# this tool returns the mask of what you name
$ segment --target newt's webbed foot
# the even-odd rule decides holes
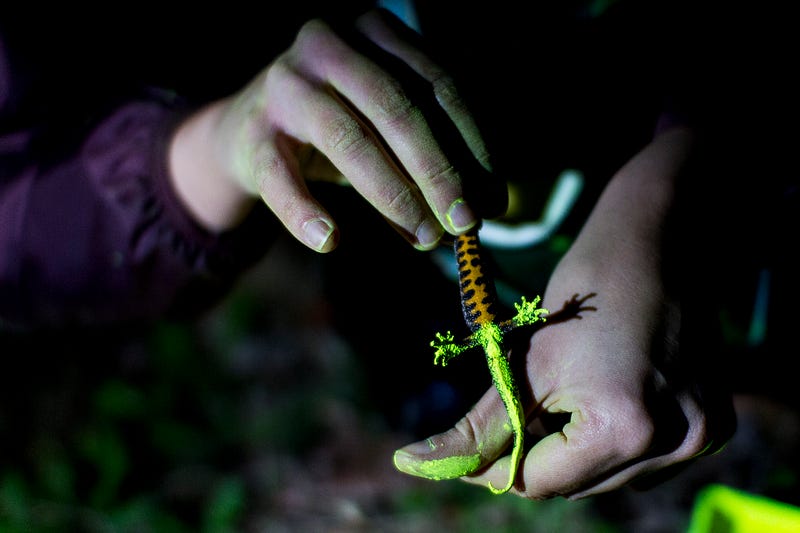
[[[549,309],[537,307],[541,300],[541,296],[536,296],[532,301],[528,301],[523,295],[519,303],[515,303],[514,306],[517,312],[513,318],[504,321],[500,323],[500,329],[505,333],[517,328],[534,324],[538,322],[544,322],[547,320],[546,316],[549,315]]]
[[[472,344],[461,344],[454,342],[454,336],[449,330],[445,334],[435,333],[436,338],[429,344],[435,348],[434,360],[434,364],[440,364],[445,367],[452,358],[469,349],[475,346]]]
[[[523,295],[520,302],[514,304],[517,313],[512,320],[515,327],[533,324],[539,321],[544,321],[547,319],[541,315],[550,313],[547,309],[537,307],[541,300],[541,296],[536,296],[532,301],[528,301]]]

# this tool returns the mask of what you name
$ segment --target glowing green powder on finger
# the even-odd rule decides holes
[[[439,459],[423,460],[416,460],[406,452],[400,450],[395,453],[394,462],[397,469],[405,473],[438,481],[458,478],[472,473],[481,466],[481,457],[479,453],[465,456],[450,456]]]

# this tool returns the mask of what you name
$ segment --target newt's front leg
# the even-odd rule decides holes
[[[513,486],[522,457],[524,434],[525,418],[518,391],[503,344],[503,335],[512,329],[546,320],[542,315],[548,313],[546,309],[538,308],[539,296],[530,302],[523,298],[520,304],[515,304],[517,314],[509,320],[497,323],[495,311],[497,300],[493,281],[485,270],[480,251],[477,229],[457,238],[455,247],[461,286],[461,298],[465,321],[472,331],[471,335],[461,343],[456,343],[450,331],[444,335],[437,333],[436,339],[430,343],[436,350],[434,363],[448,364],[449,360],[462,352],[479,346],[483,348],[492,380],[506,411],[509,423],[508,428],[514,438],[508,482],[504,487],[496,488],[489,483],[489,489],[497,494],[506,492]],[[480,465],[479,456],[464,456],[433,464],[421,474],[437,479],[443,479],[455,475],[467,475],[475,471]]]

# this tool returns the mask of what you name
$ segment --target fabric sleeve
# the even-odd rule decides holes
[[[31,131],[13,132],[0,137],[0,324],[10,327],[96,325],[154,318],[167,313],[181,314],[204,309],[223,295],[239,274],[263,255],[275,230],[265,209],[257,208],[240,228],[221,235],[210,234],[194,222],[173,193],[168,175],[166,150],[171,132],[181,113],[156,101],[141,101],[125,104],[99,123],[73,153],[51,160],[42,156]]]

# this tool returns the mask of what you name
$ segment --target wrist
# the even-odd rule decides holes
[[[220,163],[216,155],[215,134],[222,109],[220,102],[200,109],[186,119],[176,128],[170,143],[168,157],[171,182],[177,196],[190,214],[200,225],[212,232],[220,232],[231,229],[241,222],[256,202],[255,197],[246,191],[235,179],[231,178]]]

